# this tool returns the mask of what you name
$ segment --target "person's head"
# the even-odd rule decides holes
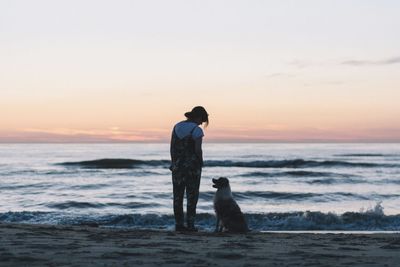
[[[209,123],[208,116],[208,114],[204,107],[200,106],[197,106],[193,108],[192,111],[188,112],[187,112],[184,114],[187,119],[196,123],[200,125],[200,124],[205,123],[205,127],[207,127]]]

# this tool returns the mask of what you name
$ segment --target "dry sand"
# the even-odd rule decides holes
[[[138,266],[294,266],[400,266],[400,234],[338,234],[252,233],[244,235],[218,234],[204,232],[187,234],[164,231],[106,229],[91,227],[77,227],[10,224],[0,224],[0,266]]]

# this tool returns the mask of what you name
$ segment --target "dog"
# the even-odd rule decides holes
[[[223,177],[218,178],[220,179],[212,179],[214,189],[217,188],[214,198],[214,209],[217,217],[215,232],[221,232],[225,230],[232,233],[245,233],[249,231],[245,218],[239,206],[233,198],[228,178]]]

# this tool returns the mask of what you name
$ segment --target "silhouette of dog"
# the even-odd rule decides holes
[[[224,230],[228,232],[235,233],[244,233],[249,231],[245,218],[238,205],[233,198],[228,178],[222,177],[218,178],[220,179],[212,179],[213,184],[214,183],[213,187],[218,189],[217,190],[214,197],[214,209],[216,214],[217,220],[216,225],[215,232],[221,232]]]

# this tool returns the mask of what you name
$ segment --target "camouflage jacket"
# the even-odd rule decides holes
[[[175,127],[172,134],[171,145],[171,156],[172,160],[170,169],[173,173],[173,179],[176,180],[180,177],[184,177],[193,172],[196,172],[201,169],[201,161],[195,153],[195,142],[193,139],[192,134],[197,126],[195,126],[191,131],[189,135],[181,139],[177,136],[175,132]],[[179,182],[178,180],[174,182]]]

